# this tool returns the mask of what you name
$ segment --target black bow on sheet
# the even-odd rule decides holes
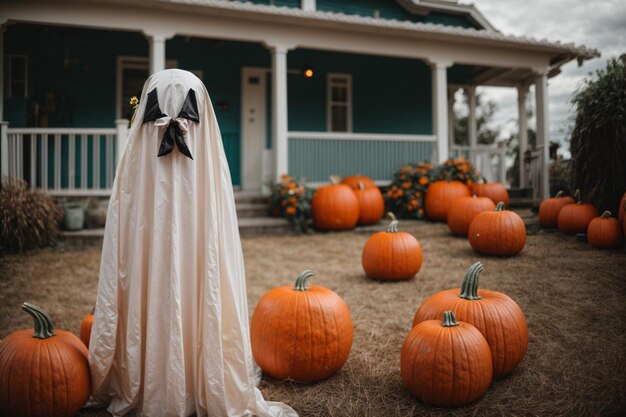
[[[173,150],[175,144],[179,151],[184,155],[193,160],[191,153],[185,141],[185,137],[188,124],[187,120],[199,123],[198,108],[194,89],[189,90],[181,110],[176,118],[171,118],[166,114],[161,111],[158,101],[157,90],[155,87],[147,96],[147,103],[143,123],[151,121],[155,121],[155,125],[160,126],[167,125],[159,148],[158,157],[170,154]]]

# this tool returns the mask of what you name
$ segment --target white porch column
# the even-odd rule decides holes
[[[448,115],[447,92],[447,68],[451,65],[448,63],[435,62],[431,65],[432,83],[432,96],[433,132],[437,139],[437,161],[440,163],[449,158],[448,133]]]
[[[4,182],[4,181],[9,175],[9,155],[8,136],[7,131],[9,123],[5,121],[0,121],[0,151],[1,155],[0,166],[0,182]]]
[[[528,186],[528,176],[524,164],[524,155],[528,148],[528,131],[527,120],[526,103],[529,89],[527,85],[517,86],[518,94],[518,123],[519,127],[518,142],[519,153],[518,157],[519,169],[519,175],[520,187],[523,188]]]
[[[468,115],[468,144],[471,150],[470,153],[470,158],[473,160],[475,156],[477,145],[477,137],[478,133],[477,128],[476,105],[476,87],[474,86],[465,88],[467,93],[469,110]]]
[[[0,18],[0,73],[4,75],[4,34],[6,27],[6,19]],[[4,120],[3,104],[4,102],[4,78],[0,82],[0,122]]]
[[[173,36],[172,34],[154,33],[144,31],[145,34],[148,40],[149,46],[149,67],[150,75],[162,70],[166,69],[166,41]]]
[[[129,121],[126,119],[116,119],[115,121],[117,133],[116,134],[116,168],[119,163],[124,152],[126,145],[127,145],[129,129],[128,128]]]
[[[449,149],[453,149],[455,144],[454,119],[454,114],[455,94],[456,90],[451,87],[448,91],[448,125]]]
[[[271,47],[272,63],[272,138],[274,153],[274,169],[276,180],[280,175],[288,173],[288,140],[287,135],[288,129],[287,106],[287,47]]]
[[[302,0],[301,2],[301,6],[303,10],[308,11],[315,11],[316,9],[316,0]]]
[[[547,74],[539,74],[536,79],[535,84],[537,123],[537,146],[541,148],[541,176],[540,193],[541,198],[548,198],[550,193],[549,186],[549,99],[547,79]]]
[[[0,80],[0,152],[1,156],[0,165],[0,182],[4,181],[5,177],[9,176],[9,160],[8,137],[7,133],[8,123],[4,121],[3,105],[4,99],[4,80]],[[0,73],[4,75],[4,35],[6,19],[0,18]]]

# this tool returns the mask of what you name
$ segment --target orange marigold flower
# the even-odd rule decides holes
[[[407,189],[410,188],[410,183],[408,182],[403,182],[401,185],[401,186],[403,189]]]
[[[424,211],[423,209],[418,209],[418,211],[417,211],[419,215],[421,215],[425,212]]]
[[[427,177],[421,177],[419,180],[419,184],[421,185],[425,185],[429,183],[429,178]]]
[[[297,198],[295,197],[289,197],[289,199],[288,200],[290,204],[297,204],[298,202]]]
[[[296,208],[294,207],[288,207],[286,210],[286,214],[290,215],[294,215],[296,212]]]
[[[282,205],[280,206],[286,206],[287,204],[287,200],[282,200],[280,204]]]
[[[398,190],[397,193],[400,198],[404,193],[403,190]]]

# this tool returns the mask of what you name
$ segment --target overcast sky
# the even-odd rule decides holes
[[[597,49],[601,52],[602,56],[584,63],[580,68],[574,60],[562,67],[562,73],[549,80],[550,114],[550,128],[551,140],[565,141],[570,126],[572,126],[573,108],[570,104],[572,94],[581,81],[589,72],[604,67],[607,60],[611,57],[626,53],[626,0],[471,0],[475,5],[497,29],[506,34],[529,36],[579,45]],[[517,92],[511,88],[483,88],[484,93],[498,105],[495,122],[502,127],[502,135],[507,136],[509,131],[518,131],[515,122],[517,118]],[[531,89],[531,98],[534,104],[534,89]],[[461,3],[471,3],[467,0],[461,0]],[[564,151],[570,145],[564,144]]]

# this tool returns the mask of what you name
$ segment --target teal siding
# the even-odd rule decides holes
[[[469,28],[475,27],[469,20],[462,16],[436,12],[432,12],[425,16],[416,15],[409,12],[393,0],[370,0],[350,1],[328,0],[317,0],[317,9],[323,11],[371,17],[378,13],[380,18],[385,19],[391,19],[404,21],[430,23]]]
[[[37,126],[32,109],[37,106],[47,113],[47,126],[52,127],[114,127],[116,98],[116,65],[118,56],[148,57],[148,44],[146,38],[138,33],[55,27],[25,24],[17,24],[8,26],[5,36],[5,54],[28,55],[28,98],[10,98],[5,100],[5,119],[9,121],[11,127]],[[240,132],[241,66],[270,67],[270,56],[268,50],[257,44],[176,37],[166,43],[167,60],[176,60],[179,68],[202,71],[203,79],[211,97],[222,132],[234,184],[240,184]],[[225,103],[221,108],[217,103]]]
[[[352,75],[353,121],[353,133],[421,134],[432,134],[432,129],[430,68],[421,61],[407,59],[338,53],[301,49],[288,53],[288,65],[290,70],[301,70],[306,62],[314,68],[315,76],[311,79],[305,79],[301,74],[291,73],[289,77],[288,94],[289,131],[327,131],[327,114],[326,90],[328,73],[346,73]]]
[[[179,68],[194,71],[202,71],[202,79],[209,93],[221,131],[224,147],[234,184],[238,186],[241,182],[241,72],[242,67],[270,67],[270,55],[268,50],[259,44],[229,41],[189,38],[178,36],[167,42],[166,49],[167,59],[176,60]]]
[[[409,163],[415,163],[434,159],[435,142],[417,142],[382,140],[369,140],[365,141],[347,140],[289,139],[288,159],[289,173],[294,176],[299,178],[303,177],[312,182],[327,181],[330,175],[347,176],[357,174],[363,174],[377,180],[389,180],[400,166]]]
[[[35,104],[47,115],[47,122],[49,127],[114,127],[115,114],[116,70],[116,57],[120,55],[147,56],[148,46],[145,37],[138,33],[43,26],[24,24],[8,25],[5,35],[5,54],[28,55],[28,100],[24,100],[19,106],[10,105],[11,112],[6,116],[13,127],[28,125],[35,125],[33,118]],[[5,101],[11,103],[11,99]]]

